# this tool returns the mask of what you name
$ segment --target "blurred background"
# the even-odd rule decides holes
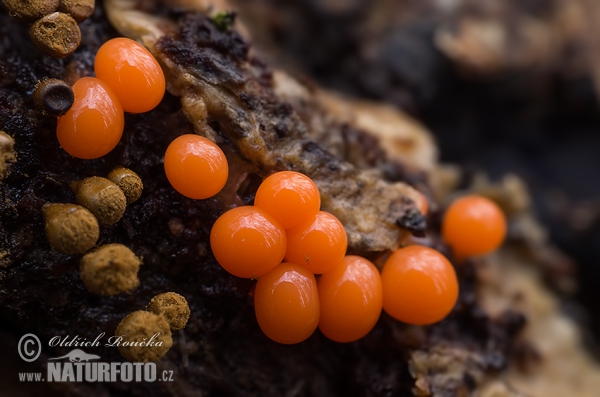
[[[531,193],[536,215],[548,229],[550,237],[559,249],[550,261],[558,264],[576,262],[578,289],[562,292],[565,310],[590,330],[589,340],[600,340],[600,127],[598,95],[600,84],[600,36],[595,28],[600,25],[600,2],[593,0],[370,0],[257,0],[250,2],[236,0],[236,4],[245,20],[259,22],[249,26],[258,47],[271,57],[270,61],[329,88],[358,97],[384,101],[394,104],[425,124],[438,140],[441,161],[461,165],[465,185],[479,171],[484,170],[493,181],[511,172],[526,182]]]

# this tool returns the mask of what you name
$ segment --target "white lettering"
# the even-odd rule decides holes
[[[133,366],[130,362],[126,362],[121,364],[121,381],[126,382],[131,382],[133,378]]]
[[[154,363],[145,363],[144,366],[144,380],[148,382],[154,382],[156,379],[156,364]]]
[[[118,347],[120,343],[123,339],[123,336],[111,336],[105,345],[107,347]]]
[[[100,345],[100,339],[104,338],[105,332],[103,332],[99,334],[91,344],[90,346],[95,347],[99,347]]]
[[[66,381],[70,382],[74,382],[75,381],[75,377],[72,363],[68,362],[64,364],[61,380],[62,382],[66,382]]]
[[[61,379],[61,364],[63,364],[59,362],[57,363],[53,363],[49,362],[48,364],[47,371],[47,376],[48,382],[53,382],[60,381]]]
[[[135,377],[136,381],[140,381],[142,377],[142,368],[144,364],[142,363],[133,363],[136,372],[135,373]]]
[[[85,380],[88,382],[96,382],[98,377],[98,366],[96,362],[92,362],[94,363],[89,363],[85,365]]]
[[[154,382],[157,380],[157,368],[155,363],[132,363],[128,362],[122,363],[114,362],[110,363],[104,362],[49,362],[47,368],[47,381],[52,382],[116,382],[120,381],[125,382],[139,381]],[[41,379],[41,374],[29,373],[20,373],[18,378],[22,381],[31,381]]]
[[[110,364],[102,362],[98,363],[98,382],[109,381],[110,381],[110,377],[109,373],[110,369]]]
[[[77,382],[81,382],[84,373],[84,369],[85,363],[78,362],[73,364],[74,365],[76,369],[75,373],[77,380]]]
[[[120,374],[120,363],[116,363],[114,361],[111,365],[110,372],[111,370],[111,382],[116,382],[117,380],[117,374]]]

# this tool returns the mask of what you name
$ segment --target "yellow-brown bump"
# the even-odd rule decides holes
[[[34,20],[56,11],[59,6],[59,0],[3,0],[3,2],[11,14],[23,19],[30,20]]]
[[[71,186],[77,196],[78,203],[87,208],[93,213],[101,224],[111,225],[119,221],[125,212],[127,201],[123,191],[114,183],[106,178],[94,176],[85,179],[81,181],[73,182]]]
[[[57,58],[63,58],[71,54],[77,49],[81,42],[81,32],[77,23],[70,15],[59,12],[54,12],[43,17],[34,22],[30,29],[30,35],[33,43],[40,51],[47,55]]]
[[[157,361],[163,357],[172,346],[173,342],[170,327],[164,317],[145,311],[141,310],[131,313],[123,319],[116,329],[115,334],[117,338],[121,337],[118,349],[124,358],[133,362],[152,362]],[[152,345],[142,346],[125,346],[125,344],[133,344],[144,340],[148,342],[152,339]]]
[[[93,14],[95,5],[95,0],[60,0],[59,11],[66,13],[72,16],[77,22],[81,22],[88,18]]]
[[[100,247],[95,250],[90,252],[83,256],[80,262],[80,276],[86,288],[92,293],[101,295],[110,296],[116,295],[136,288],[139,284],[138,273],[141,261],[128,247],[120,244],[109,244]]]
[[[172,330],[176,330],[184,328],[188,321],[190,314],[190,309],[187,300],[182,296],[173,292],[166,292],[153,297],[146,308],[148,311],[158,315],[162,315],[168,322]]]
[[[47,237],[50,244],[56,251],[70,255],[75,255],[84,253],[94,246],[99,237],[99,226],[97,221],[93,214],[85,208],[81,206],[72,204],[46,204],[43,208],[43,213],[46,224],[45,228]]]
[[[143,183],[140,177],[133,171],[127,168],[121,167],[117,167],[108,174],[107,178],[117,185],[123,192],[129,205],[139,199],[143,190]]]

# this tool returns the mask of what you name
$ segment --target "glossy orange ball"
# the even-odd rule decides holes
[[[292,229],[287,230],[287,239],[288,237],[287,250],[285,256],[286,261],[303,265],[309,269],[315,274],[322,274],[332,269],[341,262],[346,253],[348,242],[346,232],[341,222],[334,215],[320,210],[313,218]]]
[[[278,343],[287,344],[293,344],[301,342],[311,336],[316,329],[319,322],[320,309],[317,285],[315,277],[309,270],[302,266],[290,263],[282,263],[270,272],[259,278],[255,290],[254,301],[256,318],[261,329],[267,337]]]
[[[56,132],[58,140],[62,148],[74,157],[85,159],[93,159],[101,157],[109,153],[119,142],[123,133],[124,125],[124,114],[120,103],[115,94],[105,82],[93,77],[85,77],[78,80],[72,87],[74,94],[74,103],[66,114],[58,119]]]
[[[136,41],[126,38],[115,38],[104,43],[97,52],[94,64],[94,69],[97,77],[107,83],[114,91],[121,102],[124,110],[131,113],[140,113],[149,111],[158,105],[164,96],[166,86],[164,73],[154,56],[143,46]]]
[[[262,182],[257,191],[255,197],[254,205],[265,210],[278,220],[285,229],[289,229],[309,220],[319,211],[321,202],[319,190],[313,181],[305,175],[294,171],[282,171],[271,175]]]
[[[492,201],[482,196],[470,195],[458,199],[451,204],[445,213],[442,224],[442,236],[444,240],[452,249],[455,256],[460,259],[468,256],[483,255],[495,250],[501,245],[506,235],[507,226],[505,217],[501,209]]]
[[[381,277],[377,268],[367,259],[357,256],[346,256],[335,268],[319,277],[318,284],[321,312],[319,324],[319,328],[326,337],[337,342],[350,342],[358,340],[368,334],[378,321],[382,310],[383,298]]]
[[[286,248],[286,235],[284,230],[275,219],[261,209],[251,206],[242,206],[230,210],[221,215],[213,225],[210,236],[210,243],[213,254],[220,265],[231,274],[244,278],[257,278],[270,271],[282,262]]]
[[[213,142],[206,138],[192,134],[185,134],[173,140],[166,150],[164,161],[165,173],[170,183],[180,194],[193,199],[204,199],[214,196],[224,187],[229,174],[227,160],[222,150]]]
[[[383,310],[394,318],[408,324],[424,325],[438,322],[447,316],[454,307],[458,297],[459,288],[457,279],[454,269],[448,260],[440,253],[430,248],[417,245],[411,245],[394,251],[385,263],[381,272],[383,291]]]

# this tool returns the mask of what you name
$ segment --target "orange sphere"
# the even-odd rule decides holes
[[[345,229],[339,220],[331,214],[320,210],[312,219],[294,228],[287,230],[288,245],[285,257],[286,261],[303,265],[316,274],[324,273],[334,268],[344,258],[347,248],[347,237]]]
[[[322,275],[318,281],[319,296],[321,309],[319,328],[325,336],[337,342],[350,342],[358,340],[370,332],[377,322],[381,314],[383,298],[381,277],[377,268],[367,259],[357,256],[346,256],[334,269]]]
[[[303,341],[312,335],[318,325],[320,312],[318,291],[315,277],[309,270],[302,266],[290,263],[282,263],[270,272],[259,278],[256,286],[254,299],[256,316],[259,326],[266,336],[276,342],[284,344],[295,344]]]
[[[314,182],[308,177],[300,173],[292,171],[282,171],[271,175],[262,182],[257,191],[255,197],[254,205],[265,210],[278,220],[285,229],[289,229],[311,219],[319,210],[321,201],[319,191]]]
[[[124,114],[120,103],[115,94],[105,82],[93,77],[85,77],[80,79],[73,85],[74,99],[73,105],[65,115],[58,118],[57,129],[57,138],[63,149],[73,156],[82,159],[93,159],[101,157],[109,153],[120,141],[124,127]]]
[[[213,254],[220,265],[231,274],[244,278],[257,278],[267,273],[280,264],[283,259],[286,248],[286,235],[284,230],[275,219],[261,209],[251,206],[242,206],[230,210],[221,215],[212,227],[210,238],[210,242]]]
[[[223,151],[213,142],[206,138],[191,134],[185,134],[173,140],[166,150],[164,161],[165,173],[172,186],[181,194],[192,199],[204,199],[214,196],[224,187],[228,177],[228,163]]]
[[[430,248],[416,245],[411,245],[394,251],[385,263],[381,273],[383,289],[383,309],[391,316],[400,321],[411,324],[423,325],[438,322],[448,315],[457,301],[459,288],[457,279],[454,269],[448,260],[440,253]]]
[[[115,38],[104,43],[97,52],[94,64],[96,76],[107,83],[115,92],[126,112],[135,113],[147,112],[157,106],[163,98],[165,91],[165,76],[160,66],[155,58],[145,47],[133,40],[126,38]]]
[[[445,242],[453,249],[453,253],[459,258],[470,256],[486,254],[498,248],[505,238],[507,226],[505,217],[502,211],[493,201],[481,196],[473,195],[460,198],[453,202],[446,211],[442,224],[442,235]]]

